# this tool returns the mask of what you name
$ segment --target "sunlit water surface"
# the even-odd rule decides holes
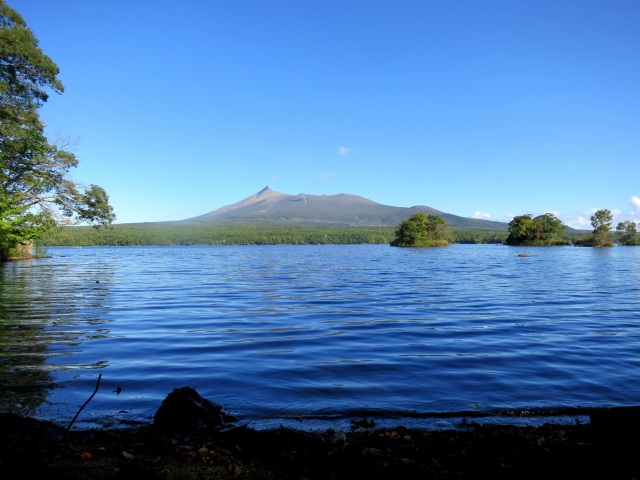
[[[354,246],[265,246],[50,248],[51,258],[10,263],[0,266],[0,409],[68,423],[94,389],[99,374],[103,374],[99,391],[76,422],[76,426],[115,425],[151,421],[163,398],[174,388],[188,385],[240,418],[240,422],[256,426],[337,424],[356,417],[375,416],[379,422],[437,424],[457,418],[527,419],[578,416],[591,407],[639,405],[640,393],[640,248],[522,248],[482,245],[455,245],[447,248],[413,249],[358,245]]]

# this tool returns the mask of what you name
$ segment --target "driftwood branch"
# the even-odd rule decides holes
[[[81,412],[85,407],[88,404],[98,391],[101,379],[102,374],[99,374],[95,389],[91,396],[88,399],[80,408],[70,423],[66,430],[67,433]]]

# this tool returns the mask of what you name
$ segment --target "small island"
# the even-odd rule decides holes
[[[404,247],[420,247],[447,246],[452,243],[453,236],[445,221],[440,216],[427,214],[420,212],[413,215],[399,225],[395,233],[395,237],[390,244],[391,246]]]
[[[591,234],[576,242],[576,246],[597,247],[614,247],[614,242],[610,233],[612,228],[613,216],[611,211],[607,209],[602,209],[595,212],[590,218],[593,231]],[[637,226],[635,222],[629,221],[619,222],[616,228],[617,232],[617,244],[625,246],[640,245],[640,240],[637,236]]]
[[[567,226],[552,213],[547,213],[533,218],[530,214],[515,216],[509,223],[509,233],[505,243],[514,246],[540,246],[571,245],[570,241],[564,237]]]

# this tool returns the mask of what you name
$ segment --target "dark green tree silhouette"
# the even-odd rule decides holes
[[[535,246],[558,245],[566,245],[570,242],[563,238],[564,233],[567,228],[565,224],[554,215],[549,212],[534,218],[529,214],[514,217],[509,224],[509,234],[505,243],[509,245],[530,245]]]
[[[594,246],[613,246],[613,243],[610,238],[610,234],[613,218],[611,211],[607,209],[602,209],[597,211],[590,217],[591,223],[594,229],[592,233],[594,244]]]
[[[618,236],[618,243],[621,245],[638,245],[640,241],[637,237],[637,226],[635,222],[629,221],[625,221],[623,222],[619,222],[616,228]]]
[[[414,247],[431,246],[445,246],[450,244],[452,235],[445,222],[442,218],[436,215],[430,215],[420,212],[413,215],[399,225],[396,231],[396,237],[391,243],[392,246],[410,246]]]

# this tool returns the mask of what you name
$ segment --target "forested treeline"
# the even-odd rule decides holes
[[[221,225],[216,226],[173,223],[165,224],[128,224],[116,225],[99,231],[90,227],[65,227],[58,232],[42,239],[39,244],[43,246],[114,246],[157,245],[161,246],[180,245],[256,245],[279,244],[363,244],[388,243],[393,235],[393,230],[386,228],[348,228],[289,226]]]
[[[504,244],[508,234],[507,230],[503,231],[484,229],[453,229],[454,243],[467,244]]]
[[[156,245],[160,246],[181,245],[256,245],[279,244],[388,244],[394,239],[395,227],[323,227],[301,226],[251,225],[202,225],[167,222],[168,223],[117,224],[105,229],[96,230],[95,228],[80,226],[63,228],[41,239],[38,244],[42,246],[133,246]],[[466,229],[453,230],[454,243],[504,243],[507,235],[506,231]]]

